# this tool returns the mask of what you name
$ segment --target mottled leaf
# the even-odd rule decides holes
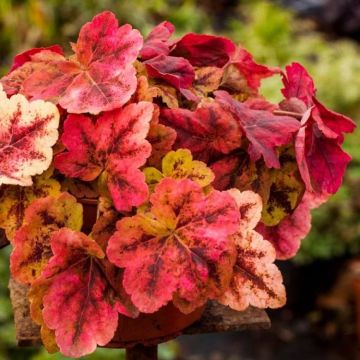
[[[234,273],[228,290],[219,299],[222,304],[227,305],[238,311],[242,311],[250,305],[260,308],[277,308],[283,306],[286,301],[285,289],[282,283],[282,278],[281,273],[274,263],[275,259],[275,250],[269,242],[263,239],[261,235],[253,230],[260,218],[261,214],[261,200],[260,196],[250,191],[246,191],[241,193],[231,192],[235,195],[241,216],[239,230],[233,237],[236,244],[237,254],[237,259],[234,268]]]
[[[50,196],[33,201],[26,210],[23,225],[16,231],[13,241],[14,248],[10,260],[10,267],[12,275],[18,282],[25,284],[30,284],[36,280],[47,263],[52,254],[50,246],[50,238],[53,232],[65,226],[75,230],[80,230],[82,226],[82,206],[76,202],[76,199],[68,193],[63,193],[56,197]]]
[[[210,93],[218,89],[221,83],[222,78],[223,74],[223,69],[217,67],[211,66],[203,67],[195,69],[195,79],[193,85],[195,91],[198,96],[206,97]]]
[[[0,79],[4,89],[8,96],[20,93],[23,94],[24,92],[23,85],[26,79],[27,79],[34,73],[42,69],[50,67],[54,62],[62,61],[64,57],[61,51],[54,51],[53,47],[52,47],[37,51],[41,49],[33,49],[29,51],[19,55],[20,58],[14,63],[14,68],[5,76]]]
[[[179,149],[176,151],[171,151],[166,154],[162,161],[162,172],[153,167],[144,168],[144,171],[148,185],[152,187],[162,180],[164,178],[168,177],[176,179],[180,179],[187,178],[199,184],[200,186],[205,187],[211,183],[214,179],[214,175],[210,169],[206,165],[206,164],[200,161],[193,160],[191,152],[186,149]]]
[[[211,155],[215,153],[226,154],[241,146],[242,131],[238,122],[231,114],[216,102],[205,103],[194,111],[183,109],[164,109],[161,113],[161,121],[165,124],[175,129],[177,133],[177,137],[174,148],[186,148],[190,150],[195,159],[207,162]]]
[[[41,198],[49,196],[56,196],[60,194],[60,184],[54,179],[50,179],[47,172],[39,176],[33,177],[33,185],[24,187],[20,186],[4,185],[0,188],[0,228],[4,229],[6,233],[6,237],[11,241],[13,238],[16,230],[22,225],[26,208],[35,200]]]
[[[292,214],[283,219],[277,226],[266,226],[262,223],[259,224],[256,230],[272,243],[276,251],[276,257],[283,260],[291,258],[295,256],[300,247],[301,241],[303,239],[307,236],[311,228],[311,215],[310,211],[311,207],[309,198],[307,193]]]
[[[15,95],[8,99],[0,83],[0,184],[9,184],[27,186],[32,184],[31,176],[43,173],[50,166],[52,159],[52,147],[56,142],[58,137],[59,113],[55,105],[47,102],[41,101],[28,102],[24,96],[20,95]]]
[[[262,215],[262,222],[266,225],[271,226],[275,226],[283,219],[294,211],[298,205],[304,193],[305,187],[300,175],[297,165],[294,153],[290,148],[280,153],[280,159],[281,169],[273,169],[269,170],[269,175],[268,182],[262,185],[268,194],[267,198],[263,199],[264,203]]]
[[[47,327],[55,332],[56,341],[63,355],[71,357],[80,357],[95,351],[97,345],[105,345],[113,338],[118,322],[118,311],[114,292],[104,276],[98,263],[105,255],[101,248],[95,241],[84,234],[67,228],[63,228],[52,234],[51,247],[53,255],[42,274],[42,279],[49,280],[49,285],[43,297],[43,308],[42,312],[44,321]]]
[[[47,327],[44,321],[42,312],[43,308],[43,298],[47,291],[49,287],[50,282],[47,280],[38,280],[33,283],[30,288],[28,293],[28,297],[30,304],[30,314],[33,321],[40,326],[40,333],[42,342],[47,351],[51,354],[58,352],[59,348],[56,342],[55,336],[55,332]]]
[[[152,313],[173,299],[175,304],[182,312],[189,312],[202,305],[209,299],[213,299],[227,288],[232,271],[234,253],[233,245],[229,238],[239,227],[239,212],[233,199],[230,194],[214,191],[205,196],[199,184],[187,179],[178,180],[166,178],[159,183],[150,198],[151,206],[149,211],[141,212],[134,216],[121,219],[117,224],[117,232],[110,238],[107,253],[109,260],[119,267],[125,268],[123,283],[133,302],[142,312]]]
[[[268,169],[262,161],[253,162],[247,154],[241,151],[237,153],[223,158],[213,163],[210,167],[215,175],[215,179],[213,183],[214,188],[221,190],[228,189],[234,187],[241,191],[248,190],[252,190],[261,196],[263,204],[262,215],[262,221],[267,225],[272,226],[277,225],[280,221],[293,212],[301,200],[304,193],[305,187],[300,175],[297,165],[293,149],[291,148],[281,149],[279,158],[280,162],[280,169]]]
[[[55,159],[55,167],[68,177],[75,177],[87,182],[96,179],[105,169],[107,178],[107,185],[117,210],[130,210],[132,206],[140,205],[146,199],[148,192],[144,176],[138,168],[143,165],[150,154],[151,150],[150,144],[146,139],[153,110],[153,104],[145,102],[130,104],[123,108],[104,113],[94,122],[90,117],[83,115],[70,115],[64,125],[64,132],[61,139],[68,151],[57,155]]]
[[[49,47],[43,48],[34,48],[23,52],[19,54],[14,57],[13,63],[10,69],[10,73],[11,72],[22,66],[25,63],[32,60],[32,56],[43,51],[51,51],[58,54],[63,55],[64,55],[62,48],[58,45],[54,45]]]
[[[133,97],[133,102],[146,101],[153,101],[158,102],[158,99],[160,99],[162,104],[164,104],[170,108],[178,108],[179,104],[177,96],[177,92],[175,88],[171,86],[166,84],[154,83],[149,84],[149,82],[146,76],[140,76],[138,79],[138,86],[136,91]]]
[[[118,27],[118,23],[113,13],[106,11],[94,17],[92,21],[84,25],[81,30],[76,44],[71,44],[75,54],[68,59],[59,55],[57,59],[42,65],[40,69],[36,69],[23,83],[23,92],[34,99],[50,100],[57,103],[71,113],[87,113],[97,114],[103,111],[109,111],[120,107],[128,101],[136,88],[136,76],[133,64],[143,44],[142,36],[128,24]],[[34,54],[32,58],[36,63],[40,54]]]

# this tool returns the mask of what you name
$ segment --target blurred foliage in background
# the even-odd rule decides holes
[[[82,24],[89,20],[101,10],[108,9],[114,11],[121,23],[129,23],[138,28],[145,34],[156,24],[165,19],[175,23],[178,36],[187,31],[221,33],[242,44],[254,55],[257,61],[272,65],[283,66],[294,61],[300,61],[313,76],[318,89],[319,98],[335,111],[342,112],[356,119],[360,116],[360,54],[358,45],[350,41],[340,40],[328,40],[325,35],[315,32],[312,22],[299,19],[289,12],[267,1],[261,0],[220,0],[215,2],[210,0],[131,0],[87,0],[81,1],[65,0],[0,0],[0,74],[5,74],[14,55],[31,47],[44,46],[57,43],[69,50],[69,41],[74,41]],[[353,158],[343,186],[339,192],[328,204],[313,212],[314,221],[312,232],[302,244],[302,249],[294,261],[305,263],[318,258],[325,258],[360,253],[360,245],[360,147],[355,145],[360,134],[359,130],[347,140],[346,146]],[[0,358],[6,360],[29,359],[33,360],[64,359],[58,355],[51,356],[33,349],[19,351],[16,347],[9,300],[6,286],[8,277],[8,249],[0,251]],[[275,101],[280,99],[281,82],[279,77],[264,81],[264,93]],[[119,351],[101,349],[86,359],[121,359]],[[173,359],[178,351],[174,343],[161,348],[161,359]]]

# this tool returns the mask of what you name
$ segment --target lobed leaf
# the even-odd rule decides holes
[[[242,131],[238,122],[234,119],[232,115],[216,102],[204,103],[193,112],[186,109],[163,109],[161,112],[161,122],[177,131],[177,137],[174,146],[175,149],[184,148],[189,149],[193,155],[195,159],[207,162],[212,155],[217,154],[227,154],[241,146],[242,140]],[[225,138],[222,134],[226,134]]]
[[[20,95],[15,95],[8,99],[0,83],[0,185],[5,184],[28,186],[32,184],[32,176],[40,174],[49,168],[52,160],[52,147],[56,142],[58,137],[59,113],[55,105],[47,102],[41,101],[28,102],[24,96]]]
[[[280,169],[268,169],[262,161],[253,162],[248,155],[242,151],[222,158],[215,162],[210,167],[215,175],[215,179],[213,183],[214,189],[223,190],[233,187],[239,189],[240,191],[251,190],[257,193],[261,196],[263,204],[262,213],[262,222],[270,227],[276,225],[295,210],[302,198],[305,188],[298,169],[294,153],[293,148],[285,148],[280,151]]]
[[[143,60],[147,60],[155,57],[159,55],[168,55],[170,50],[171,43],[169,40],[175,29],[174,25],[168,21],[163,21],[154,28],[147,37],[144,42],[143,48],[142,48],[140,53]]]
[[[219,299],[222,304],[227,305],[238,311],[242,311],[251,305],[260,308],[275,308],[283,306],[286,301],[285,289],[282,283],[282,278],[281,273],[273,262],[275,259],[275,250],[269,242],[263,239],[261,235],[253,230],[260,218],[261,214],[261,200],[260,196],[250,191],[245,191],[241,193],[232,190],[232,195],[236,198],[241,216],[239,230],[233,237],[236,244],[237,256],[234,272],[229,288]]]
[[[280,165],[275,147],[287,145],[293,142],[294,136],[300,127],[299,121],[294,118],[287,116],[277,116],[266,110],[253,110],[249,106],[234,99],[226,91],[215,91],[216,99],[223,107],[225,112],[230,112],[237,120],[250,143],[248,149],[251,159],[256,161],[263,157],[267,167],[272,168],[280,168]]]
[[[168,177],[176,179],[180,179],[187,178],[199,184],[200,186],[205,187],[211,183],[214,179],[214,175],[210,169],[206,165],[206,164],[200,161],[193,160],[191,152],[186,149],[179,149],[176,151],[169,151],[162,160],[162,172],[153,167],[148,167],[143,170],[145,174],[147,183],[152,187],[162,180],[164,178]]]
[[[22,225],[26,209],[34,200],[49,196],[56,196],[60,194],[60,184],[54,179],[49,178],[48,172],[38,176],[33,177],[33,185],[24,187],[18,186],[3,185],[0,189],[0,228],[5,230],[7,239],[11,242],[17,229]]]
[[[75,54],[68,59],[58,54],[53,60],[45,62],[38,58],[42,53],[32,55],[32,61],[24,64],[28,68],[32,62],[38,63],[40,61],[41,65],[32,71],[22,84],[22,90],[25,95],[34,99],[51,100],[65,109],[70,113],[87,113],[97,114],[103,111],[109,111],[120,107],[128,101],[136,88],[136,73],[133,65],[143,44],[142,36],[128,24],[120,27],[113,13],[106,11],[94,17],[92,21],[87,23],[82,27],[76,44],[71,44]],[[21,67],[17,70],[21,71]]]
[[[276,251],[276,255],[277,259],[286,260],[295,256],[300,247],[301,241],[303,239],[307,236],[311,228],[311,215],[310,210],[312,206],[309,197],[309,193],[306,193],[302,200],[293,213],[283,219],[280,223],[275,226],[266,226],[261,222],[256,229],[256,230],[272,243]]]
[[[52,254],[50,246],[50,238],[53,232],[65,226],[75,230],[80,230],[82,226],[82,206],[76,202],[76,199],[68,193],[62,193],[56,197],[50,196],[33,201],[25,211],[23,224],[17,231],[13,239],[14,248],[10,258],[10,267],[12,275],[18,282],[25,284],[30,284],[38,278],[43,270]]]
[[[268,67],[264,65],[258,64],[254,61],[252,55],[242,47],[237,47],[230,60],[224,70],[224,75],[221,86],[237,94],[241,94],[246,98],[249,96],[257,96],[258,94],[262,79],[270,77],[276,74],[280,73],[280,69]]]
[[[107,112],[98,117],[95,124],[90,117],[83,115],[69,115],[64,125],[64,132],[61,139],[68,151],[57,155],[55,159],[55,167],[66,176],[78,178],[84,181],[91,181],[95,179],[105,170],[108,188],[117,210],[130,210],[132,206],[137,206],[144,202],[148,195],[148,191],[145,181],[144,176],[139,169],[150,155],[151,149],[150,143],[145,139],[149,130],[149,124],[152,117],[154,107],[151,103],[142,102],[135,104],[129,104],[123,108]]]
[[[81,357],[94,351],[97,345],[105,345],[113,338],[118,322],[118,313],[116,303],[113,297],[113,292],[96,261],[104,258],[105,254],[95,241],[84,234],[67,228],[63,228],[52,234],[51,247],[53,255],[43,272],[42,279],[49,281],[49,285],[43,297],[43,308],[42,312],[44,321],[47,327],[55,332],[56,341],[63,355],[71,357]]]
[[[54,45],[44,48],[35,48],[25,51],[24,52],[19,54],[14,57],[13,63],[10,69],[10,73],[20,67],[27,62],[31,61],[32,60],[32,56],[38,53],[45,51],[49,51],[62,55],[64,55],[62,48],[58,45]]]
[[[4,90],[9,97],[15,94],[24,94],[24,83],[32,74],[45,68],[50,68],[54,62],[62,61],[64,57],[62,51],[61,51],[55,47],[48,47],[50,48],[36,49],[32,49],[16,56],[11,71],[5,76],[0,79],[0,82],[3,86]]]
[[[154,312],[171,300],[182,312],[190,312],[202,305],[209,299],[213,299],[226,289],[231,276],[234,256],[233,244],[228,237],[236,231],[239,224],[239,214],[234,201],[229,194],[214,191],[205,196],[200,186],[187,178],[180,180],[165,178],[158,184],[150,198],[151,206],[149,211],[141,212],[134,216],[121,219],[117,224],[117,232],[110,238],[107,253],[109,260],[116,265],[125,269],[123,282],[125,290],[129,293],[134,304],[143,312],[150,313]]]
[[[302,118],[301,123],[301,127],[297,134],[295,147],[297,160],[301,175],[306,185],[306,189],[311,192],[315,192],[319,197],[323,194],[332,194],[336,192],[341,184],[345,170],[351,158],[347,153],[342,150],[341,145],[344,139],[343,133],[348,133],[353,131],[355,127],[355,123],[349,118],[331,111],[319,102],[315,97],[315,90],[312,78],[302,66],[296,62],[286,67],[286,73],[283,74],[283,79],[284,87],[282,91],[287,100],[286,106],[296,106],[297,111],[301,111]]]

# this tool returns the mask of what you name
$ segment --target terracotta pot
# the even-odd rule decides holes
[[[171,302],[153,314],[141,314],[138,318],[133,319],[123,316],[119,316],[119,323],[118,328],[113,339],[106,347],[115,348],[127,348],[132,347],[137,344],[142,344],[148,346],[158,344],[174,338],[181,334],[181,331],[200,319],[205,309],[205,306],[199,308],[189,314],[184,314],[177,309]]]
[[[189,314],[184,314],[171,303],[152,314],[140,314],[138,318],[133,319],[120,315],[118,328],[112,341],[105,347],[112,348],[128,348],[137,344],[152,345],[167,341],[179,335],[183,329],[189,326],[200,319],[205,309],[205,305],[197,309],[193,312]],[[82,230],[86,233],[90,233],[93,225],[97,217],[97,199],[79,199],[78,201],[83,204],[84,212],[84,221]]]

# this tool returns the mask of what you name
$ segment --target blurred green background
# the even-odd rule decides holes
[[[225,1],[196,0],[137,0],[129,1],[104,0],[100,1],[92,0],[77,1],[71,0],[0,0],[0,76],[6,73],[14,55],[31,47],[45,46],[57,43],[69,50],[69,42],[75,40],[81,25],[90,19],[101,10],[108,9],[116,13],[120,23],[130,23],[146,35],[154,25],[166,19],[174,23],[177,29],[177,36],[189,31],[222,34],[245,46],[254,56],[257,61],[272,65],[284,66],[293,61],[300,61],[313,76],[318,90],[318,97],[332,109],[357,119],[360,114],[360,59],[359,46],[351,40],[341,40],[327,39],[326,35],[316,32],[311,21],[297,18],[295,15],[271,2],[262,0],[234,1],[227,2],[231,6],[224,6]],[[360,147],[356,145],[360,130],[347,139],[345,146],[353,158],[343,185],[338,194],[325,205],[313,212],[313,227],[310,235],[302,242],[302,249],[293,261],[299,264],[306,264],[321,259],[328,259],[341,256],[356,256],[360,251],[360,222],[358,216],[360,212]],[[10,306],[7,289],[9,248],[0,251],[0,360],[32,359],[30,360],[64,359],[59,355],[50,356],[36,349],[19,350],[16,346]],[[263,82],[263,93],[275,102],[280,99],[281,82],[279,77]],[[122,354],[117,350],[101,349],[86,359],[121,359]],[[161,347],[160,356],[163,360],[175,358],[178,351],[177,343],[171,343]]]

